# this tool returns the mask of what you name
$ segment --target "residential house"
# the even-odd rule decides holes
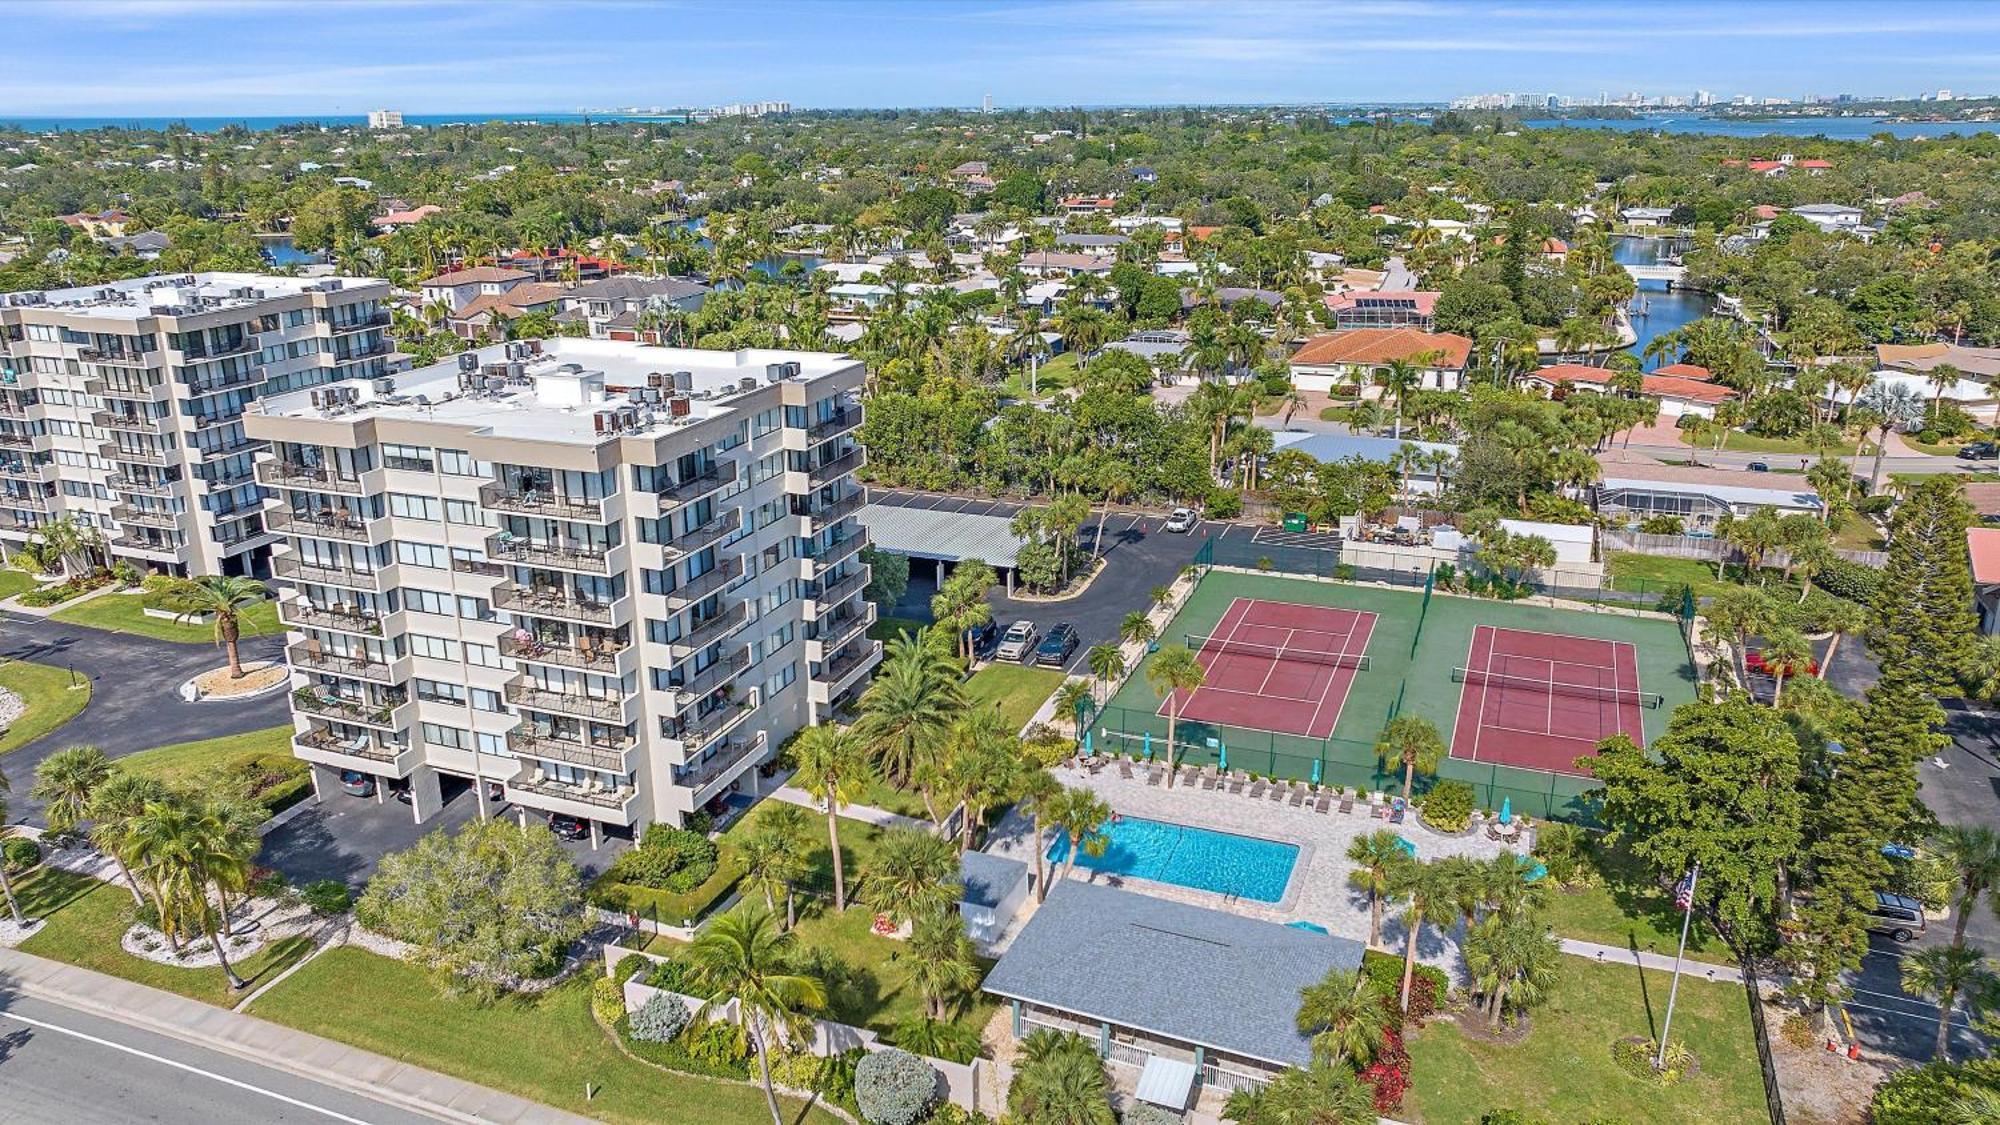
[[[1182,220],[1177,217],[1170,216],[1139,214],[1113,216],[1108,222],[1114,231],[1129,235],[1143,226],[1152,225],[1168,232],[1179,232],[1183,228]]]
[[[1433,291],[1407,290],[1348,290],[1326,295],[1323,299],[1326,306],[1333,314],[1338,329],[1397,327],[1412,327],[1428,331],[1434,326],[1434,305],[1440,293]]]
[[[1219,287],[1212,290],[1214,302],[1227,310],[1247,301],[1258,303],[1274,310],[1283,304],[1284,295],[1279,291],[1241,287]],[[1181,292],[1181,305],[1184,313],[1208,303],[1208,298],[1200,290],[1185,287]]]
[[[132,222],[131,216],[116,208],[97,213],[74,213],[57,216],[59,221],[94,238],[118,237],[124,234],[126,226]]]
[[[1650,207],[1634,206],[1622,208],[1619,212],[1620,221],[1633,228],[1654,228],[1668,225],[1674,208],[1666,207]]]
[[[586,283],[562,295],[562,312],[558,318],[559,323],[580,320],[587,324],[589,337],[597,339],[634,340],[662,343],[656,331],[640,329],[640,316],[648,309],[672,309],[684,312],[698,311],[711,289],[696,282],[671,278],[640,278],[627,276]]]
[[[1049,279],[1070,277],[1080,274],[1107,275],[1116,263],[1115,255],[1050,251],[1038,251],[1022,255],[1020,269],[1025,273]]]
[[[464,339],[496,339],[504,336],[506,323],[532,313],[540,312],[555,313],[560,311],[564,289],[559,283],[529,282],[513,287],[503,294],[481,294],[447,316],[446,323],[450,331]]]
[[[443,209],[435,204],[426,204],[409,209],[393,210],[372,220],[372,225],[388,234],[405,227],[416,225],[430,216],[442,213]]]
[[[1773,508],[1781,514],[1821,514],[1821,499],[1799,477],[1783,478],[1776,474],[1753,476],[1740,470],[1668,465],[1641,455],[1615,449],[1598,455],[1602,475],[1593,492],[1597,512],[1608,520],[1633,523],[1655,515],[1681,517],[1689,531],[1709,532],[1723,515],[1746,516],[1760,508]],[[1747,483],[1770,478],[1769,487]]]
[[[2000,393],[1980,377],[1957,377],[1941,388],[1931,380],[1938,364],[1933,364],[1921,372],[1893,369],[1881,369],[1873,373],[1873,386],[1901,385],[1927,401],[1940,401],[1963,410],[1982,426],[2000,425]],[[1828,387],[1828,396],[1837,394],[1837,388]]]
[[[1072,196],[1064,198],[1059,204],[1059,208],[1063,213],[1071,215],[1082,215],[1108,213],[1115,209],[1119,197],[1113,194],[1101,196]]]
[[[1861,208],[1829,203],[1816,203],[1791,208],[1789,213],[1805,219],[1825,233],[1860,233],[1863,228],[1864,213]]]
[[[1458,445],[1356,434],[1310,433],[1295,431],[1281,431],[1273,435],[1273,451],[1293,451],[1305,454],[1322,463],[1334,463],[1357,458],[1379,464],[1401,466],[1400,474],[1410,491],[1428,495],[1437,493],[1449,479],[1459,451]],[[1427,456],[1406,459],[1402,456],[1408,448]]]
[[[1290,360],[1293,384],[1301,389],[1330,392],[1338,388],[1371,388],[1389,371],[1388,364],[1395,361],[1419,363],[1418,388],[1456,390],[1462,386],[1473,342],[1470,338],[1450,333],[1428,333],[1412,327],[1355,329],[1318,336],[1306,342]]]
[[[2000,379],[2000,348],[1969,347],[1945,342],[1930,342],[1914,345],[1878,344],[1875,349],[1878,364],[1884,368],[1923,374],[1942,364],[1949,364],[1968,376],[1990,380]]]
[[[170,245],[170,239],[166,234],[156,231],[146,231],[131,235],[106,237],[98,240],[110,254],[129,253],[138,258],[149,261],[157,259]]]
[[[444,304],[450,313],[457,313],[477,298],[484,296],[503,296],[513,288],[534,280],[534,276],[524,270],[487,266],[475,266],[438,275],[419,283],[423,305]]]
[[[990,179],[990,167],[987,161],[971,160],[962,163],[953,168],[947,173],[947,177],[954,181],[965,181],[975,179]]]
[[[1157,172],[1149,166],[1140,165],[1132,168],[1129,172],[1134,181],[1143,184],[1151,184],[1157,182],[1158,178]]]
[[[1057,247],[1064,251],[1100,256],[1116,257],[1122,247],[1130,243],[1131,239],[1127,236],[1118,234],[1095,234],[1080,233],[1059,235],[1056,240]]]
[[[1974,527],[1967,530],[1967,542],[1975,605],[1978,615],[1980,632],[1984,635],[2000,635],[2000,528]]]
[[[1737,398],[1737,391],[1710,381],[1664,375],[1655,372],[1641,375],[1641,393],[1659,399],[1661,416],[1676,418],[1686,414],[1710,419],[1719,404]],[[1520,377],[1519,384],[1558,395],[1578,391],[1596,393],[1611,393],[1610,383],[1613,374],[1609,369],[1575,364],[1558,364],[1539,368]]]

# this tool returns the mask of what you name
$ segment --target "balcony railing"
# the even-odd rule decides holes
[[[822,663],[820,672],[812,678],[830,684],[837,683],[845,679],[880,650],[877,642],[868,642],[851,646],[835,654],[833,658]]]
[[[108,351],[92,347],[83,347],[78,349],[78,359],[84,362],[124,367],[143,367],[152,365],[156,357],[145,353],[133,354],[120,351]]]
[[[669,558],[677,558],[696,553],[736,532],[741,527],[742,517],[741,508],[729,507],[716,514],[704,523],[663,546]]]
[[[381,575],[377,572],[348,567],[319,565],[305,561],[296,554],[274,555],[271,561],[274,574],[301,582],[319,583],[371,590],[379,588]]]
[[[48,463],[33,463],[23,460],[0,460],[0,477],[6,477],[22,479],[41,479],[54,467]]]
[[[382,763],[393,763],[399,757],[409,751],[407,746],[382,742],[369,735],[342,735],[324,727],[314,726],[310,731],[295,738],[297,744],[325,753],[337,754]]]
[[[113,491],[128,495],[171,496],[175,494],[177,481],[140,480],[114,476],[110,481],[109,486]]]
[[[453,558],[451,568],[456,573],[476,575],[486,577],[506,577],[507,569],[501,565],[481,560],[458,558]]]
[[[676,785],[698,791],[742,764],[761,755],[768,744],[766,736],[762,731],[754,736],[731,744],[713,756],[687,769],[676,771],[674,779]]]
[[[29,407],[24,403],[10,396],[0,396],[0,416],[16,418],[26,418]]]
[[[160,397],[159,392],[166,384],[165,379],[156,377],[140,381],[123,378],[92,377],[85,380],[83,387],[86,394],[102,398],[141,400],[155,400]]]
[[[634,790],[626,786],[609,789],[596,788],[591,783],[569,784],[540,776],[541,771],[525,768],[523,773],[507,781],[507,787],[531,795],[613,810],[622,810],[634,799]]]
[[[375,683],[391,683],[394,678],[394,671],[390,665],[362,655],[344,655],[326,651],[317,642],[310,641],[289,646],[286,650],[290,663],[296,669],[349,677]]]
[[[224,444],[200,448],[198,450],[199,456],[206,460],[229,456],[242,452],[260,450],[268,444],[262,439],[250,438],[246,436],[237,438]]]
[[[309,688],[302,688],[291,693],[294,711],[349,723],[387,729],[396,729],[397,712],[408,700],[393,695],[379,703],[320,694]]]
[[[168,466],[174,463],[165,450],[120,447],[117,443],[106,442],[99,446],[99,453],[108,460],[162,467]]]
[[[731,557],[722,560],[715,566],[698,577],[668,592],[665,596],[668,606],[673,609],[683,608],[727,587],[743,575],[744,567],[741,558]]]
[[[817,580],[834,567],[857,554],[869,542],[865,534],[857,532],[839,541],[820,548],[817,553],[807,556],[812,562],[812,579]]]
[[[285,623],[304,627],[321,628],[378,636],[382,635],[382,620],[377,616],[360,610],[323,608],[299,600],[287,599],[279,602],[280,617]]]
[[[535,686],[531,681],[506,684],[503,695],[508,702],[526,708],[618,724],[624,722],[625,710],[623,699],[591,696],[576,693],[552,691]]]
[[[196,362],[216,359],[253,352],[260,348],[259,337],[253,333],[244,335],[232,342],[215,346],[212,349],[204,342],[200,351],[181,350],[181,355],[189,361]]]
[[[266,513],[265,521],[268,529],[280,533],[361,543],[370,542],[372,530],[380,524],[380,518],[364,519],[337,509],[324,509],[312,512],[300,512],[280,507]]]
[[[153,509],[140,508],[127,505],[113,505],[110,514],[118,523],[169,529],[179,528],[182,513]]]
[[[683,659],[732,634],[743,627],[748,621],[747,605],[739,601],[729,609],[705,622],[691,632],[683,635],[679,640],[670,643],[670,655],[676,659]]]
[[[54,512],[55,496],[43,493],[22,493],[0,492],[0,508],[24,509],[49,512]]]
[[[812,534],[821,531],[858,512],[866,503],[865,493],[858,489],[849,495],[816,510],[807,512],[806,516],[811,526]]]
[[[615,610],[611,605],[579,597],[563,591],[525,587],[511,582],[495,587],[492,597],[493,603],[497,608],[525,614],[579,621],[592,624],[611,625],[615,623]]]
[[[180,536],[158,538],[127,533],[110,540],[109,545],[113,550],[171,556],[178,560],[187,550],[185,538]]]
[[[871,608],[858,612],[851,612],[828,619],[819,626],[820,636],[807,639],[819,642],[822,650],[837,650],[844,644],[862,633],[875,619]]]
[[[263,461],[256,465],[257,479],[262,483],[281,488],[304,489],[358,495],[364,492],[362,482],[357,478],[340,476],[336,471],[326,466],[284,461]]]
[[[587,650],[581,647],[534,640],[523,640],[512,634],[505,634],[500,639],[499,647],[502,655],[517,659],[585,670],[615,670],[620,655],[626,646],[607,641],[603,646],[593,643]]]
[[[749,653],[746,647],[713,663],[685,683],[672,689],[677,701],[691,701],[709,693],[740,676],[750,666]]]
[[[384,311],[349,322],[323,321],[333,334],[337,335],[361,331],[373,328],[384,328],[391,324],[391,313]]]
[[[870,576],[865,572],[857,572],[830,584],[821,583],[809,588],[804,596],[816,603],[820,612],[838,605],[865,589]]]
[[[752,690],[739,699],[731,699],[707,714],[699,717],[685,716],[679,721],[663,724],[662,737],[678,741],[691,750],[697,750],[721,736],[756,709],[759,695]]]
[[[818,488],[855,472],[865,464],[865,450],[857,448],[808,472],[808,481],[813,488]]]
[[[816,445],[859,427],[863,420],[863,409],[857,405],[844,408],[825,420],[810,426],[805,433],[809,444]]]
[[[710,494],[732,483],[737,479],[739,469],[737,461],[724,461],[714,463],[704,471],[674,486],[661,490],[655,495],[662,510],[688,503]]]
[[[104,429],[133,431],[149,433],[159,433],[163,431],[164,419],[120,411],[96,411],[91,416],[92,423]]]
[[[529,566],[539,566],[604,575],[610,573],[609,552],[613,548],[568,546],[522,539],[502,531],[487,538],[485,543],[488,557],[510,563]]]
[[[576,499],[552,492],[510,489],[496,482],[481,486],[479,496],[482,506],[497,511],[548,518],[599,521],[603,519],[604,506],[601,500]]]

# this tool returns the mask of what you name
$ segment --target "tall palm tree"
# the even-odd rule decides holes
[[[92,822],[91,839],[100,851],[111,857],[122,875],[135,904],[143,906],[145,899],[138,879],[131,868],[127,858],[131,851],[131,828],[149,802],[161,800],[167,796],[167,786],[154,779],[115,770],[92,793],[88,813]]]
[[[1836,599],[1820,612],[1819,626],[1830,634],[1828,645],[1819,669],[1819,678],[1825,679],[1843,637],[1861,631],[1866,625],[1866,612],[1863,607],[1843,599]]]
[[[1459,917],[1452,889],[1448,881],[1449,873],[1433,864],[1414,862],[1398,870],[1393,894],[1406,901],[1402,920],[1406,931],[1405,962],[1400,991],[1400,1006],[1407,1012],[1421,931],[1425,925],[1446,926]]]
[[[704,1006],[704,1014],[713,1006],[733,1000],[739,1004],[742,1031],[758,1058],[761,1081],[774,1125],[785,1125],[771,1080],[769,1058],[781,1045],[804,1040],[810,1032],[811,1014],[826,1006],[825,988],[816,978],[791,970],[794,935],[779,929],[771,912],[752,906],[727,912],[711,921],[686,951],[685,958],[695,981],[712,997]]]
[[[1118,645],[1107,643],[1094,646],[1087,653],[1086,664],[1095,680],[1107,689],[1107,698],[1110,681],[1124,668],[1123,657]]]
[[[93,746],[74,746],[54,753],[37,765],[32,796],[45,803],[45,815],[50,831],[59,835],[68,833],[88,815],[92,794],[113,774],[111,763],[100,748]]]
[[[1156,693],[1166,698],[1168,723],[1166,757],[1167,787],[1173,788],[1176,762],[1176,737],[1178,716],[1186,697],[1200,687],[1205,678],[1205,670],[1192,651],[1184,646],[1174,646],[1160,651],[1147,666],[1146,675]]]
[[[1112,814],[1111,807],[1091,790],[1079,788],[1065,788],[1050,801],[1046,814],[1047,821],[1067,842],[1068,846],[1060,878],[1069,879],[1079,854],[1101,857],[1109,847],[1109,837],[1102,831]]]
[[[1463,952],[1476,989],[1482,996],[1488,1025],[1498,1027],[1509,1001],[1517,1008],[1527,1008],[1538,1002],[1555,986],[1562,950],[1545,925],[1528,916],[1509,918],[1497,913],[1483,919],[1469,930]]]
[[[1403,795],[1406,805],[1411,799],[1415,774],[1431,775],[1436,772],[1445,754],[1446,747],[1437,729],[1429,720],[1413,715],[1400,715],[1385,724],[1375,751],[1390,767],[1403,771]]]
[[[225,896],[221,910],[208,900],[211,889],[223,896],[247,884],[255,846],[247,846],[223,809],[215,804],[172,799],[150,803],[132,828],[136,867],[146,875],[154,889],[162,930],[177,951],[179,938],[191,927],[208,939],[233,991],[247,987],[227,959],[220,937],[227,927]]]
[[[1119,635],[1122,643],[1149,643],[1156,637],[1156,630],[1150,619],[1144,610],[1134,610],[1127,613],[1121,621]]]
[[[806,728],[794,744],[795,771],[793,782],[825,806],[834,880],[835,911],[846,910],[844,865],[839,841],[838,812],[862,792],[871,776],[871,764],[863,744],[851,728],[827,724]]]
[[[1360,1081],[1352,1068],[1315,1063],[1307,1068],[1288,1068],[1261,1089],[1237,1089],[1228,1096],[1223,1116],[1242,1125],[1374,1125],[1381,1118],[1374,1107],[1372,1087]]]
[[[1370,948],[1382,946],[1382,928],[1386,901],[1399,885],[1399,871],[1413,860],[1402,844],[1401,837],[1392,830],[1384,828],[1354,839],[1347,848],[1346,859],[1355,866],[1349,873],[1348,881],[1351,886],[1367,894],[1370,901],[1371,923],[1369,942]]]
[[[1038,903],[1046,900],[1047,893],[1046,862],[1046,829],[1049,816],[1056,802],[1065,791],[1059,782],[1045,769],[1025,770],[1017,781],[1015,793],[1019,808],[1030,817],[1032,825],[1035,874],[1034,883]]]
[[[11,885],[11,877],[7,874],[4,863],[0,861],[0,894],[4,894],[12,918],[17,927],[25,927],[27,923]],[[0,824],[9,819],[9,800],[6,794],[10,786],[4,774],[0,772]]]
[[[914,923],[949,910],[962,893],[957,880],[959,854],[950,841],[918,828],[892,828],[882,834],[859,881],[858,900],[898,924]]]
[[[979,987],[980,971],[972,943],[957,912],[946,910],[917,919],[907,950],[907,961],[912,982],[924,999],[928,1016],[935,1021],[947,1019],[950,1007]]]
[[[1332,969],[1319,981],[1300,990],[1300,1005],[1295,1018],[1299,1032],[1311,1038],[1314,1061],[1366,1067],[1384,1043],[1384,1023],[1381,1008],[1382,996],[1371,978],[1355,970]]]
[[[923,772],[953,721],[965,706],[959,671],[929,640],[927,629],[915,634],[906,633],[889,643],[883,662],[859,701],[863,717],[856,725],[857,733],[869,747],[884,777],[894,785],[908,785]]]
[[[1953,944],[1963,946],[1970,917],[1980,897],[2000,885],[2000,834],[1987,825],[1942,825],[1932,834],[1932,843],[1939,857],[1953,869],[1958,886]]]
[[[1812,660],[1812,649],[1805,636],[1794,627],[1780,626],[1768,630],[1764,636],[1761,652],[1764,667],[1774,676],[1773,707],[1780,705],[1786,676],[1792,673],[1803,672],[1810,668]]]
[[[1934,1050],[1934,1061],[1948,1061],[1952,1013],[1959,999],[1963,995],[1976,995],[1993,985],[1993,974],[1986,966],[1984,957],[1977,949],[1956,945],[1928,947],[1904,958],[1902,963],[1901,982],[1905,991],[1929,998],[1938,1005],[1938,1028]]]
[[[1079,1036],[1039,1028],[1021,1042],[1021,1060],[1008,1091],[1008,1110],[1016,1119],[1036,1125],[1116,1125],[1103,1065],[1095,1050]]]
[[[167,607],[177,612],[180,620],[203,615],[213,615],[214,635],[217,645],[226,649],[231,678],[241,678],[244,674],[239,657],[240,613],[268,598],[268,590],[263,583],[251,578],[236,576],[205,576],[174,585],[165,598]]]

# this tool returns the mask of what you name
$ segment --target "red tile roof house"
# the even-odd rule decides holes
[[[1979,618],[1981,634],[1989,635],[2000,634],[2000,528],[1973,527],[1967,530],[1967,541],[1975,604]]]
[[[1293,382],[1299,389],[1331,393],[1338,389],[1362,388],[1364,394],[1388,373],[1388,364],[1395,360],[1411,361],[1423,357],[1418,383],[1419,388],[1454,390],[1461,388],[1473,343],[1467,336],[1427,333],[1412,327],[1358,329],[1317,336],[1307,341],[1289,361]]]
[[[1706,418],[1713,417],[1717,404],[1737,398],[1737,391],[1705,380],[1655,373],[1642,375],[1642,394],[1658,398],[1662,416],[1677,418],[1683,415],[1693,415]],[[1609,393],[1612,374],[1608,369],[1572,364],[1560,364],[1540,368],[1521,377],[1521,385],[1557,392],[1585,391],[1597,393]]]
[[[1414,290],[1351,290],[1326,295],[1323,299],[1326,306],[1334,315],[1337,329],[1388,327],[1413,327],[1428,331],[1434,326],[1433,313],[1439,292]]]

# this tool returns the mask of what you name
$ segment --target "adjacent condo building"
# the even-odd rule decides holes
[[[243,409],[261,396],[379,375],[387,369],[388,284],[375,279],[309,279],[229,273],[204,273],[141,278],[80,288],[0,295],[0,548],[20,544],[44,524],[66,517],[100,531],[112,556],[175,575],[257,573],[273,540],[259,518],[266,496],[255,480],[253,460],[260,443],[243,430]]]
[[[278,494],[265,521],[284,537],[272,565],[290,587],[279,608],[289,630],[296,754],[314,764],[315,784],[406,789],[419,821],[466,784],[528,816],[559,814],[620,835],[757,794],[759,773],[790,734],[827,716],[858,690],[882,652],[871,638],[858,484],[861,363],[842,354],[681,350],[612,340],[558,339],[500,344],[389,378],[265,399],[246,420],[249,436],[270,442],[257,479]]]

